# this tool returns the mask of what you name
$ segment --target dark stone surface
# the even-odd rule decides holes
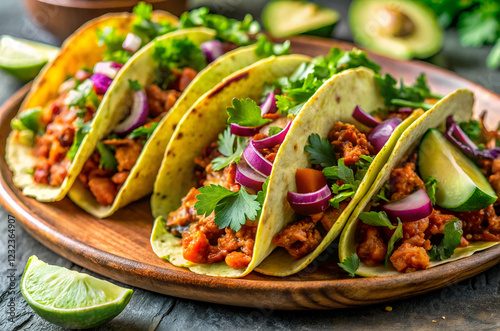
[[[488,271],[455,285],[410,299],[366,307],[333,311],[287,312],[240,308],[174,298],[135,288],[132,300],[122,314],[112,321],[96,330],[133,330],[222,329],[305,329],[318,330],[335,328],[364,329],[372,327],[389,330],[446,328],[451,329],[500,329],[500,264]],[[55,254],[34,240],[16,223],[16,250],[14,292],[9,291],[9,265],[7,259],[8,216],[4,210],[0,209],[0,330],[61,330],[37,316],[26,303],[19,292],[19,284],[22,271],[29,256],[36,254],[42,261],[98,276]],[[499,93],[500,89],[500,72],[486,69],[484,61],[490,48],[465,49],[460,46],[455,33],[449,32],[446,37],[445,48],[432,61],[452,70]],[[0,0],[0,34],[7,34],[57,44],[51,36],[31,23],[24,14],[19,0]],[[0,71],[0,105],[23,85]],[[240,5],[248,2],[239,0],[225,0],[217,3],[216,9],[229,14],[238,9],[253,10]],[[350,39],[347,27],[343,21],[336,31],[336,37]],[[8,305],[12,301],[16,304],[14,322],[9,322]],[[345,1],[330,1],[328,5],[345,10]],[[385,306],[392,306],[392,312],[385,311]],[[263,4],[264,0],[258,0],[253,5]]]

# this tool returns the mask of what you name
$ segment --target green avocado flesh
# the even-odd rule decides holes
[[[353,37],[355,42],[373,51],[401,59],[420,58],[427,58],[437,53],[441,48],[443,41],[443,30],[439,25],[436,16],[432,10],[426,6],[415,1],[403,0],[354,0],[351,5],[349,11],[349,21]]]
[[[299,34],[305,34],[331,38],[335,24],[339,21],[339,14],[335,11],[327,8],[321,7],[315,4],[304,1],[272,1],[264,7],[262,14],[262,20],[265,27],[271,35],[277,38],[281,38]]]
[[[494,203],[497,199],[495,192],[477,166],[456,147],[444,137],[444,136],[438,129],[429,129],[420,143],[418,154],[418,165],[421,176],[424,181],[430,176],[437,178],[436,204],[446,209],[459,212],[479,210],[484,208]]]

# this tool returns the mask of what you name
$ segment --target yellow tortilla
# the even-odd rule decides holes
[[[102,16],[87,23],[80,28],[63,43],[59,55],[52,61],[47,64],[35,80],[30,91],[24,101],[20,109],[20,113],[30,108],[46,106],[48,102],[58,97],[58,91],[61,84],[66,80],[68,75],[72,76],[80,69],[84,67],[92,68],[98,62],[103,61],[104,46],[99,46],[95,31],[110,27],[116,28],[117,33],[123,34],[129,32],[135,15],[128,13],[116,13]],[[55,201],[63,199],[73,183],[88,157],[82,151],[84,146],[93,142],[95,136],[88,134],[82,143],[68,170],[68,175],[60,187],[52,187],[48,185],[34,183],[33,178],[29,171],[33,169],[36,163],[36,158],[32,155],[33,148],[19,143],[14,138],[15,132],[11,132],[7,140],[6,149],[6,161],[13,174],[13,181],[15,185],[23,190],[23,194],[34,197],[40,201]],[[113,118],[109,116],[96,121],[98,110],[92,122],[92,132],[99,132],[106,131]],[[152,20],[158,22],[166,20],[174,24],[179,20],[168,12],[155,11],[152,15]],[[99,109],[107,102],[111,102],[110,92],[112,85],[102,100]]]
[[[421,139],[423,135],[428,129],[443,126],[447,117],[452,115],[457,122],[469,120],[472,114],[473,104],[473,94],[469,90],[463,89],[458,89],[440,101],[430,110],[412,124],[401,136],[395,147],[391,153],[387,162],[375,178],[371,187],[353,212],[341,236],[339,246],[339,260],[342,261],[356,251],[357,245],[355,241],[355,233],[358,222],[358,216],[362,212],[369,209],[369,205],[372,198],[382,187],[389,178],[392,169],[399,165],[403,159],[418,143]],[[473,242],[469,246],[456,249],[454,255],[448,259],[441,261],[431,261],[431,267],[457,260],[471,255],[475,252],[486,249],[498,244],[498,242]],[[361,262],[356,274],[363,277],[384,276],[402,274],[390,265],[387,269],[383,266],[371,267]]]

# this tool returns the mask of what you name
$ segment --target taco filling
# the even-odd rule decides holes
[[[400,272],[411,272],[425,269],[431,266],[432,261],[441,261],[450,258],[458,247],[467,247],[474,242],[500,242],[500,218],[497,214],[500,205],[497,197],[500,192],[499,182],[500,174],[500,150],[496,146],[498,139],[498,132],[489,131],[477,121],[462,122],[459,126],[449,117],[447,121],[447,129],[444,134],[435,129],[429,129],[422,139],[418,148],[407,155],[401,163],[391,171],[389,179],[378,193],[372,198],[370,212],[361,212],[355,233],[356,253],[360,261],[369,266],[387,265],[391,263],[394,268]],[[464,202],[450,202],[450,196],[458,196],[468,188],[463,180],[468,175],[477,185],[477,190]],[[460,178],[451,177],[455,168],[459,170]],[[438,161],[442,156],[444,160],[440,167],[436,166]],[[450,185],[459,185],[452,190]]]

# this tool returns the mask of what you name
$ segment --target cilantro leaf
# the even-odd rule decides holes
[[[258,196],[248,194],[245,189],[235,192],[229,190],[221,186],[215,185],[212,185],[199,188],[200,194],[195,197],[199,200],[194,204],[198,214],[208,216],[215,210],[215,216],[214,223],[221,229],[229,227],[236,232],[246,223],[246,220],[255,220],[262,205],[257,200]]]
[[[278,56],[281,55],[290,54],[290,47],[291,45],[289,40],[287,40],[281,44],[276,44],[270,41],[264,34],[259,34],[257,42],[257,46],[255,50],[256,55],[260,57],[268,57],[274,55]]]
[[[435,195],[438,188],[437,187],[437,181],[434,177],[430,176],[429,176],[425,184],[425,189],[428,196],[430,200],[433,205],[437,202],[436,201]]]
[[[468,121],[459,123],[460,128],[466,133],[469,138],[475,142],[477,142],[481,134],[481,125],[479,121],[475,120],[472,120]]]
[[[229,126],[223,133],[219,134],[218,145],[218,151],[225,156],[220,156],[212,160],[213,166],[213,170],[216,171],[220,170],[233,162],[238,162],[243,152],[247,145],[247,139],[244,137],[239,137],[235,135],[231,134]]]
[[[263,184],[262,190],[257,193],[257,201],[263,206],[266,197],[267,191],[267,190],[269,182],[269,178],[268,176]]]
[[[64,102],[69,106],[75,106],[81,109],[84,109],[90,97],[92,103],[92,99],[95,94],[93,90],[93,83],[89,78],[76,87],[74,90],[70,90]]]
[[[324,167],[331,167],[337,165],[337,162],[334,148],[328,140],[320,137],[318,133],[312,133],[308,138],[309,144],[304,147],[305,151],[309,154],[309,158],[312,164],[318,164]]]
[[[108,170],[116,171],[117,169],[118,163],[113,152],[110,147],[101,142],[98,142],[96,146],[97,149],[100,155],[99,167]]]
[[[360,261],[359,257],[356,253],[352,253],[350,257],[345,258],[342,262],[337,264],[341,267],[341,268],[347,272],[348,272],[351,277],[355,277],[355,273],[359,267],[360,263]]]
[[[78,128],[75,134],[75,137],[72,145],[66,155],[70,160],[73,160],[86,134],[90,132],[91,128],[90,122],[84,124],[82,120],[78,120],[77,119],[76,124]]]
[[[269,134],[267,135],[272,136],[273,136],[277,134],[283,130],[283,128],[276,126],[271,126],[269,129]]]
[[[126,37],[124,34],[118,34],[115,28],[107,26],[102,30],[96,30],[96,34],[98,39],[98,46],[105,46],[105,50],[103,53],[103,59],[106,61],[112,61],[116,62],[123,63],[127,62],[132,55],[130,52],[126,51],[121,47]]]
[[[136,80],[134,80],[128,79],[129,84],[131,89],[134,91],[139,91],[143,89],[143,86]]]
[[[498,30],[500,28],[498,19],[481,12],[478,8],[474,12],[464,12],[461,16],[458,26],[459,37],[462,45],[467,46],[478,47],[487,44],[493,44],[497,39]]]
[[[443,231],[444,237],[439,245],[435,245],[427,252],[431,260],[438,261],[443,260],[449,258],[453,255],[455,248],[460,245],[462,236],[463,234],[462,225],[461,220],[455,219],[446,223]]]
[[[396,226],[392,225],[387,215],[384,211],[376,212],[373,211],[369,212],[364,212],[359,215],[359,219],[364,223],[369,225],[378,226],[383,226],[387,227],[392,230],[396,228]]]
[[[253,127],[257,127],[265,124],[271,121],[270,119],[265,119],[261,117],[261,110],[259,106],[251,99],[242,99],[232,98],[232,107],[227,107],[226,110],[229,116],[228,123],[233,123],[237,124],[241,126]]]
[[[387,269],[387,265],[390,258],[394,250],[394,246],[397,242],[403,238],[403,233],[402,224],[400,220],[398,218],[398,225],[395,230],[389,241],[387,248],[387,250],[385,262],[385,266]]]
[[[152,5],[144,2],[140,2],[133,8],[133,12],[136,16],[132,24],[132,29],[133,33],[139,36],[143,40],[143,44],[147,43],[156,37],[167,33],[172,31],[176,29],[170,22],[166,21],[159,22],[152,22],[151,17],[153,10]]]
[[[378,194],[373,197],[372,200],[374,202],[379,202],[382,200],[388,202],[390,201],[388,197],[387,196],[390,192],[390,185],[387,183],[384,184],[384,185],[378,193]]]
[[[135,129],[130,133],[128,138],[133,139],[146,135],[146,140],[148,140],[156,128],[158,124],[157,122],[152,122],[150,126],[148,127],[142,126]]]
[[[184,38],[174,38],[157,41],[155,42],[153,58],[158,64],[161,69],[180,69],[188,67],[200,72],[206,65],[206,59],[201,49],[185,36]]]

